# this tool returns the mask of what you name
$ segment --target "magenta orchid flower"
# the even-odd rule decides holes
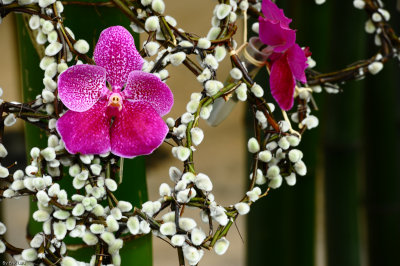
[[[56,128],[65,144],[67,151],[71,153],[92,154],[102,154],[110,151],[117,156],[128,158],[152,153],[156,148],[160,146],[168,132],[168,128],[161,117],[169,112],[173,104],[173,96],[169,87],[155,75],[141,71],[143,60],[135,47],[134,40],[130,33],[124,28],[119,25],[105,29],[101,34],[94,52],[94,60],[97,65],[76,65],[69,68],[60,75],[58,81],[58,91],[60,99],[69,110],[57,121]],[[111,91],[107,88],[107,82],[113,90]]]
[[[296,31],[289,28],[291,20],[284,15],[283,10],[279,9],[271,0],[263,0],[262,5],[262,10],[264,17],[259,16],[259,32],[260,40],[268,46],[268,50],[274,50],[269,58],[270,62],[270,86],[272,95],[282,109],[287,110],[293,108],[294,99],[294,95],[296,80],[306,84],[306,77],[304,72],[307,67],[307,59],[305,53],[296,42]]]

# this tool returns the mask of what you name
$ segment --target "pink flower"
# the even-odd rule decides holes
[[[161,117],[169,112],[173,104],[173,96],[168,86],[155,75],[141,71],[143,60],[135,48],[133,36],[122,26],[114,26],[106,29],[102,32],[94,51],[94,60],[97,65],[76,65],[69,68],[60,75],[58,81],[58,90],[60,99],[69,110],[57,121],[56,127],[63,141],[68,152],[86,154],[102,154],[110,151],[114,154],[122,157],[129,158],[152,153],[156,148],[160,146],[168,132],[168,128]],[[111,92],[106,86],[113,88]]]
[[[263,0],[262,5],[262,11],[265,17],[259,17],[259,35],[262,42],[269,46],[268,50],[274,50],[269,58],[270,62],[270,86],[272,95],[282,109],[287,110],[292,108],[294,100],[293,96],[295,90],[296,80],[305,83],[307,82],[304,71],[307,67],[307,59],[304,51],[295,43],[296,39],[296,31],[289,28],[291,20],[284,15],[283,11],[276,6],[271,0]]]

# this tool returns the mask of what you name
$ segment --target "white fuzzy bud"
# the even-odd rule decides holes
[[[209,54],[205,57],[204,62],[204,63],[210,67],[215,70],[217,69],[219,65],[218,62],[214,56],[210,54]]]
[[[237,87],[235,91],[238,99],[241,101],[246,101],[247,99],[247,88],[246,84],[243,83],[241,84]]]
[[[189,202],[190,199],[196,196],[196,191],[192,188],[190,189],[188,188],[184,190],[178,192],[176,197],[178,202],[182,203],[186,203]]]
[[[212,96],[216,94],[219,90],[223,88],[223,86],[222,82],[215,80],[208,80],[205,84],[205,88],[207,92],[207,95]]]
[[[371,20],[367,20],[365,24],[365,31],[370,34],[374,33],[376,30],[376,28],[374,24]]]
[[[211,44],[210,40],[206,38],[201,38],[198,40],[197,47],[201,49],[206,49],[210,48]]]
[[[315,0],[315,2],[317,5],[321,5],[325,3],[326,0]]]
[[[264,91],[261,86],[256,83],[254,83],[250,90],[251,90],[252,93],[257,97],[262,97],[264,95]]]
[[[174,246],[182,246],[184,244],[185,240],[185,236],[183,235],[176,235],[172,236],[171,240],[171,244]]]
[[[56,154],[54,148],[50,147],[48,147],[46,148],[40,152],[40,153],[46,161],[51,161],[55,159],[56,158]]]
[[[190,218],[183,217],[179,219],[179,226],[182,230],[190,232],[193,228],[195,228],[197,224],[196,224],[195,220],[194,220]]]
[[[29,27],[33,30],[35,30],[39,28],[40,24],[40,19],[38,15],[32,15],[29,20]]]
[[[382,21],[382,17],[379,13],[375,12],[372,14],[372,21],[377,22],[378,22]]]
[[[203,107],[201,108],[200,113],[200,117],[205,120],[207,120],[210,116],[212,110],[212,106],[210,105],[211,106]]]
[[[191,129],[192,139],[193,144],[197,146],[202,142],[204,138],[204,134],[203,130],[197,127]]]
[[[199,105],[199,101],[195,100],[191,100],[191,102],[190,100],[186,106],[186,108],[187,112],[191,113],[195,113],[197,110]]]
[[[158,50],[160,46],[157,42],[150,42],[146,43],[144,47],[145,47],[146,51],[149,56],[153,56],[153,55],[157,54]]]
[[[209,192],[212,190],[213,186],[213,185],[209,177],[206,175],[202,173],[199,173],[196,177],[195,182],[196,186],[200,189],[204,191]]]
[[[257,22],[258,23],[253,23],[251,28],[253,32],[257,33],[258,35],[259,33],[259,23]]]
[[[263,150],[265,151],[261,151],[258,155],[259,160],[260,160],[264,162],[269,162],[272,158],[272,153],[268,150]]]
[[[64,239],[67,232],[67,229],[65,223],[60,221],[61,222],[56,222],[53,224],[53,228],[54,234],[58,240],[62,240]]]
[[[240,202],[234,205],[234,206],[236,210],[237,210],[240,215],[245,215],[250,211],[250,207],[247,203],[243,202]]]
[[[93,233],[86,231],[88,232],[85,232],[82,238],[82,239],[86,244],[90,246],[95,245],[98,243],[98,239],[96,235],[92,234]]]
[[[253,137],[249,139],[248,143],[247,147],[248,145],[248,151],[251,153],[256,153],[260,150],[260,146],[256,138]]]
[[[204,69],[202,73],[198,76],[197,75],[197,80],[202,83],[211,78],[211,71],[207,68],[205,69]]]
[[[189,265],[197,265],[198,263],[201,259],[204,253],[204,251],[200,249],[201,250],[197,250],[197,249],[193,247],[188,245],[184,245],[183,248],[184,257],[188,260]]]
[[[107,216],[106,220],[107,226],[107,230],[110,232],[114,232],[118,231],[119,227],[118,221],[113,217],[115,216],[110,215],[108,216]]]
[[[312,115],[310,115],[308,116],[302,120],[301,124],[307,126],[308,129],[310,129],[314,128],[318,126],[319,122],[318,118]]]
[[[217,255],[221,255],[225,254],[225,253],[229,247],[229,241],[224,237],[223,237],[217,241],[214,246],[214,250]]]
[[[63,257],[61,262],[61,266],[77,266],[81,265],[73,258],[68,256],[64,257]]]
[[[230,76],[234,79],[236,80],[240,80],[243,76],[243,75],[240,69],[235,67],[236,68],[232,68],[230,72]]]
[[[155,31],[156,31],[160,28],[159,21],[158,17],[156,16],[151,16],[147,18],[145,22],[145,29],[150,32]]]
[[[281,137],[278,142],[279,147],[283,149],[283,150],[287,150],[290,146],[290,144],[286,137]]]
[[[91,224],[90,227],[90,231],[94,234],[101,234],[103,233],[105,229],[103,224]]]
[[[250,191],[246,192],[246,194],[249,198],[250,201],[254,202],[258,199],[261,194],[261,189],[259,187],[255,187]]]
[[[266,183],[266,179],[261,170],[259,169],[258,168],[256,172],[256,176],[255,183],[258,185],[262,185]],[[250,174],[250,179],[254,178],[253,177],[253,173]]]
[[[281,186],[282,182],[282,177],[283,176],[280,175],[276,176],[270,179],[270,181],[268,185],[270,187],[274,189],[279,188]]]
[[[122,201],[122,200],[118,202],[117,206],[121,211],[122,212],[129,212],[133,207],[131,203],[126,201]]]
[[[72,214],[75,216],[79,216],[83,214],[85,210],[85,208],[83,204],[82,203],[78,203],[77,206],[76,204],[72,211]]]
[[[113,192],[114,190],[115,192],[118,186],[116,182],[112,179],[111,178],[107,178],[106,180],[105,178],[105,185],[107,188],[109,190]]]
[[[140,222],[140,229],[142,233],[146,234],[150,232],[151,230],[150,224],[146,221],[145,222],[144,220]]]
[[[182,172],[177,168],[173,166],[169,168],[169,174],[171,181],[176,182],[181,178],[182,174]]]
[[[166,222],[160,226],[160,233],[166,236],[175,235],[176,233],[176,226],[174,222]]]
[[[165,4],[163,0],[153,0],[152,3],[152,9],[156,12],[161,14],[164,13],[165,9]]]
[[[164,197],[165,196],[170,196],[171,194],[171,189],[169,185],[165,183],[162,183],[159,188],[159,192],[160,196]]]
[[[296,162],[294,166],[296,172],[301,176],[302,176],[306,175],[307,171],[307,168],[303,161],[299,160],[301,161]]]
[[[288,185],[290,186],[294,186],[296,183],[296,175],[295,173],[291,173],[290,175],[285,177],[285,179]]]
[[[186,183],[190,183],[195,181],[196,177],[193,173],[189,172],[187,172],[182,175],[182,180],[186,181]]]
[[[4,119],[4,125],[8,127],[13,126],[16,122],[16,118],[15,114],[11,113]]]
[[[148,201],[142,204],[142,211],[146,213],[148,216],[152,216],[157,212],[159,211],[161,207],[161,203],[157,201],[153,202],[152,201]]]
[[[294,149],[293,149],[288,153],[288,157],[291,162],[295,163],[302,159],[303,158],[303,154],[300,150]]]
[[[70,214],[70,212],[62,210],[58,210],[53,213],[53,217],[54,217],[60,220],[67,220],[65,219],[69,218]]]
[[[194,120],[194,115],[188,112],[184,113],[181,117],[181,122],[185,124],[187,124]]]
[[[39,0],[38,2],[40,7],[41,7],[43,8],[48,6],[54,3],[55,3],[56,0]]]
[[[8,168],[4,167],[0,165],[0,178],[5,178],[9,176],[9,172]]]
[[[37,233],[32,239],[30,242],[30,246],[34,248],[39,248],[43,242],[44,240],[44,235],[43,237],[42,233]]]
[[[50,215],[47,211],[43,210],[38,210],[34,212],[32,217],[33,217],[34,220],[39,222],[43,222],[47,221],[50,217]]]
[[[181,146],[177,147],[174,147],[173,150],[175,149],[175,157],[177,158],[181,161],[185,161],[189,158],[191,151],[189,148]]]
[[[14,172],[13,175],[14,180],[22,180],[24,177],[24,172],[22,170],[18,170]],[[0,176],[1,178],[1,174]]]
[[[354,7],[358,9],[364,9],[365,5],[365,4],[364,0],[354,0],[353,3]]]
[[[222,61],[225,57],[227,53],[225,47],[223,46],[219,46],[215,48],[215,57],[218,62]],[[220,28],[218,28],[219,30],[220,32]]]
[[[35,261],[37,259],[38,255],[36,249],[32,248],[27,249],[23,250],[21,254],[23,259],[26,261],[31,262],[31,261]]]
[[[57,42],[52,42],[54,43],[50,43],[46,48],[45,51],[45,55],[48,56],[53,56],[60,52],[63,46],[61,43]]]
[[[48,20],[44,21],[44,22],[42,26],[42,31],[44,34],[48,34],[52,31],[54,30],[54,26],[52,22]]]
[[[232,9],[233,8],[229,5],[225,4],[221,4],[216,7],[216,15],[219,20],[221,20],[228,16],[230,13]]]
[[[293,136],[288,136],[287,139],[291,146],[294,147],[298,146],[299,142],[300,144],[300,139],[296,136],[291,135]]]
[[[139,219],[135,216],[133,217],[131,217],[128,219],[127,226],[129,230],[132,235],[135,235],[139,233],[140,226]]]
[[[66,224],[67,230],[73,230],[75,228],[76,224],[76,219],[74,217],[70,217],[66,220]]]
[[[109,232],[105,231],[107,232],[103,232],[100,237],[103,241],[109,245],[110,245],[115,241],[115,237],[113,233]]]
[[[212,26],[207,34],[207,37],[205,37],[209,40],[214,40],[219,36],[221,32],[221,28],[217,26],[213,26],[213,28]],[[216,58],[218,62],[222,60],[223,59],[219,60],[218,58]],[[217,55],[217,50],[215,50],[215,55]],[[226,52],[225,53],[226,55]]]
[[[198,246],[202,244],[206,237],[206,234],[199,228],[194,228],[191,233],[191,240],[193,244]]]
[[[379,62],[374,62],[369,65],[368,64],[368,69],[370,73],[374,75],[380,72],[383,68],[383,63]]]
[[[178,53],[171,54],[169,58],[172,65],[177,66],[179,66],[186,58],[186,54],[183,52],[176,52]]]

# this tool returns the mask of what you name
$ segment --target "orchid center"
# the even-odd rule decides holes
[[[117,107],[120,112],[122,108],[122,96],[118,93],[112,93],[109,97],[108,106]]]

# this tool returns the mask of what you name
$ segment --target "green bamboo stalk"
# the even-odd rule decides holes
[[[89,54],[90,56],[93,52],[94,47],[102,30],[109,26],[118,25],[122,25],[129,30],[129,21],[117,8],[103,7],[81,6],[66,5],[64,13],[66,26],[71,28],[75,34],[76,38],[81,38],[87,40],[91,47]],[[37,94],[41,93],[43,73],[39,68],[39,58],[31,43],[28,33],[21,17],[18,17],[18,24],[19,40],[23,86],[24,101],[32,100]],[[130,160],[124,160],[123,182],[119,187],[116,194],[118,199],[130,201],[135,206],[139,207],[148,199],[145,171],[145,165],[143,156]],[[152,265],[152,246],[151,235],[132,241],[125,243],[123,248],[120,253],[124,265],[141,265],[148,266]],[[28,152],[32,147],[37,146],[42,148],[46,146],[46,138],[44,133],[27,124],[25,128],[26,147]],[[94,250],[91,248],[86,248],[78,251],[69,252],[69,255],[81,260],[88,261]],[[29,233],[33,234],[41,230],[41,226],[31,219],[29,223]],[[74,192],[71,185],[71,179],[64,178],[61,184],[63,188],[67,186],[69,194]],[[31,214],[36,208],[36,204],[32,204],[31,209]],[[134,35],[138,47],[138,35]],[[69,243],[75,242],[68,239]]]
[[[347,84],[340,85],[344,92],[339,95],[327,95],[322,120],[324,126],[323,130],[325,201],[327,260],[327,265],[360,266],[360,204],[360,179],[362,174],[360,162],[362,149],[360,139],[360,135],[362,131],[362,117],[363,81],[352,81]],[[335,19],[327,30],[330,34],[330,39],[331,46],[329,50],[330,58],[328,59],[329,65],[332,69],[339,69],[350,63],[360,59],[366,58],[365,48],[366,34],[363,29],[367,15],[352,8],[352,4],[347,1],[331,1],[324,7],[331,9],[334,17],[341,16],[340,20]]]
[[[366,82],[364,106],[364,134],[363,142],[365,149],[365,173],[367,222],[368,260],[370,266],[381,266],[398,265],[400,258],[398,248],[400,244],[400,214],[399,210],[400,202],[400,171],[399,166],[400,154],[398,136],[399,138],[399,107],[398,103],[399,95],[398,90],[400,86],[399,74],[399,67],[397,59],[385,64],[384,69],[375,76],[367,77]],[[396,1],[386,1],[386,9],[392,11],[391,24],[395,26],[396,31],[399,32],[399,17],[396,13]],[[369,54],[376,50],[376,46],[372,45],[369,48]],[[369,42],[373,42],[372,37]]]

